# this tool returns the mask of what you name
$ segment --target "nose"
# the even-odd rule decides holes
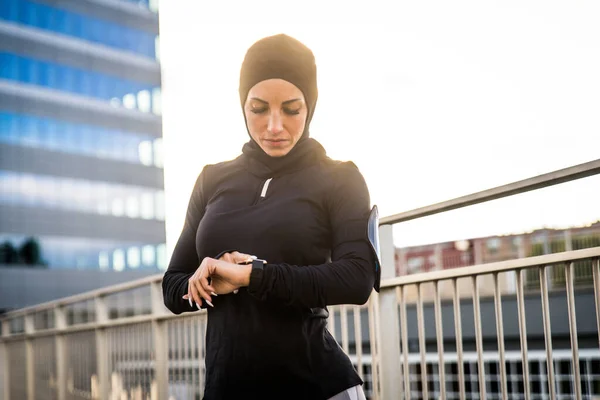
[[[270,134],[277,134],[282,132],[283,131],[283,127],[282,118],[279,112],[272,112],[270,115],[268,123],[267,129]]]

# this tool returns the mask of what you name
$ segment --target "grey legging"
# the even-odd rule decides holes
[[[327,400],[366,400],[366,398],[361,385],[357,385],[337,394]]]

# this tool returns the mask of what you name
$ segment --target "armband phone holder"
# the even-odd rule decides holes
[[[375,277],[374,288],[378,293],[380,289],[381,271],[381,254],[379,236],[379,215],[377,205],[374,205],[369,215],[367,227],[367,232],[368,240],[375,257]]]

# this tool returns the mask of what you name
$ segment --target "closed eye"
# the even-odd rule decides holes
[[[295,109],[283,108],[284,113],[285,113],[289,115],[298,115],[300,112],[300,108]]]
[[[261,114],[267,111],[268,108],[266,107],[261,107],[259,108],[251,108],[251,110],[250,111],[256,114]]]

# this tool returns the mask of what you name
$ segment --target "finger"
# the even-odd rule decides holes
[[[188,292],[184,297],[185,300],[186,298],[189,302],[190,307],[194,308],[193,307],[192,297],[190,288],[191,286],[189,280],[188,283]],[[187,295],[187,299],[186,297]]]
[[[195,280],[192,281],[194,285],[194,287],[200,297],[203,298],[206,303],[212,307],[214,307],[212,304],[210,295],[207,292],[203,287],[202,282],[201,284],[202,278]]]
[[[231,253],[225,253],[221,258],[221,260],[228,262],[233,262],[233,257]]]
[[[208,278],[202,278],[200,281],[202,287],[205,292],[208,293],[212,294],[215,293],[215,289],[214,288],[208,280]]]
[[[196,287],[194,283],[194,279],[190,279],[189,283],[190,285],[190,294],[191,298],[190,300],[194,302],[199,310],[201,307],[202,302],[202,298]]]
[[[247,254],[238,252],[237,251],[233,253],[232,254],[234,259],[234,263],[238,263],[250,261],[252,260],[252,256]]]

